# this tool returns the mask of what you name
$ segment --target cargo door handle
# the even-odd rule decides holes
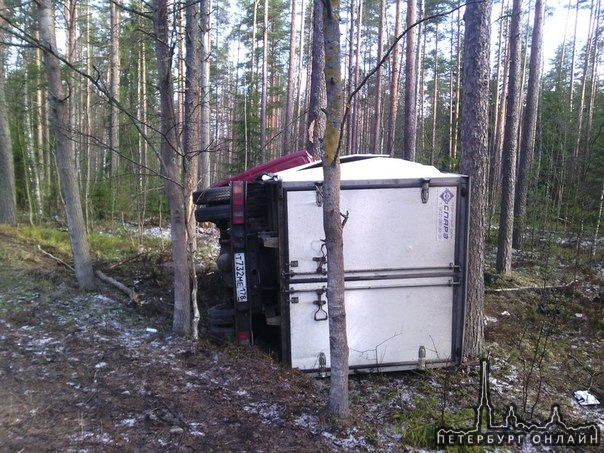
[[[313,304],[318,306],[318,307],[313,316],[315,321],[326,321],[328,318],[328,314],[323,307],[326,303],[326,301],[322,299],[322,295],[326,292],[326,288],[324,286],[323,288],[316,290],[318,300],[313,301]]]
[[[312,257],[313,261],[317,263],[317,268],[315,273],[323,275],[327,274],[326,263],[327,265],[327,258],[324,254],[323,256],[317,257]]]

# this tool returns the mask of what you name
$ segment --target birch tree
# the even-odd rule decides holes
[[[197,278],[195,262],[195,253],[197,249],[197,229],[196,220],[194,216],[195,206],[193,202],[193,193],[197,188],[200,165],[199,164],[202,141],[203,126],[208,127],[202,123],[203,102],[208,100],[201,97],[202,83],[202,69],[203,61],[201,56],[202,50],[199,22],[200,18],[199,4],[195,2],[187,3],[185,14],[185,47],[186,51],[185,64],[186,68],[185,87],[184,159],[185,177],[184,195],[185,213],[185,223],[187,243],[188,268],[190,287],[190,302],[193,318],[191,322],[191,336],[196,339],[198,335],[197,328],[200,316],[197,304]],[[183,322],[187,322],[186,317]]]

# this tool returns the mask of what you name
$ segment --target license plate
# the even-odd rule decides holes
[[[245,257],[245,253],[234,253],[234,264],[235,286],[236,300],[241,303],[249,301],[248,300],[247,283],[246,274]]]

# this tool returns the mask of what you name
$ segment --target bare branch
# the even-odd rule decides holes
[[[120,282],[108,276],[98,269],[95,274],[103,281],[112,285],[121,291],[125,293],[129,297],[131,301],[138,302],[139,295],[133,290],[129,288]]]

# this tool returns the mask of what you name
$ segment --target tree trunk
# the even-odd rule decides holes
[[[386,147],[385,152],[392,157],[394,156],[394,142],[396,130],[396,124],[398,113],[399,94],[398,94],[400,67],[400,44],[396,43],[392,53],[392,60],[390,86],[390,92],[389,115],[386,131]],[[396,0],[395,28],[395,40],[401,33],[402,11],[402,0]]]
[[[464,17],[465,25],[465,34],[463,83],[461,129],[461,142],[463,146],[461,158],[461,172],[468,175],[472,184],[472,202],[470,206],[470,238],[468,250],[467,298],[464,343],[464,355],[471,357],[479,357],[484,346],[484,270],[486,215],[488,144],[489,78],[490,40],[491,28],[490,23],[492,2],[489,0],[485,2],[471,3],[467,5]]]
[[[118,0],[110,1],[111,30],[110,59],[110,95],[113,101],[109,103],[111,107],[109,131],[109,155],[111,181],[114,197],[117,193],[117,181],[116,179],[118,174],[120,146],[119,141],[119,111],[118,104],[119,100],[120,78],[120,13]]]
[[[92,146],[91,146],[93,134],[92,105],[93,85],[86,82],[84,92],[84,103],[85,114],[84,123],[82,129],[87,138],[83,147],[83,152],[85,156],[85,183],[83,192],[85,203],[84,211],[86,224],[89,229],[92,227],[92,203],[89,203],[91,190],[91,184],[93,171],[92,158]],[[87,55],[92,55],[91,34],[91,25],[90,2],[86,1],[85,19],[85,43]],[[86,58],[86,71],[89,75],[92,71],[92,59]]]
[[[514,208],[514,218],[513,245],[518,248],[522,242],[524,233],[528,188],[528,178],[533,159],[535,145],[538,107],[540,93],[543,59],[542,55],[543,39],[543,23],[545,11],[545,0],[536,0],[531,48],[526,106],[524,110],[524,118],[520,151],[520,162],[518,168],[518,178]]]
[[[8,117],[8,108],[6,102],[4,86],[4,72],[5,51],[3,26],[4,22],[0,14],[0,193],[0,224],[15,224],[17,221],[15,180],[13,154]],[[0,13],[5,14],[4,0],[0,0]]]
[[[37,0],[41,41],[44,47],[44,64],[46,71],[55,137],[56,153],[65,200],[67,221],[77,280],[80,288],[84,290],[92,290],[95,285],[95,278],[86,235],[86,231],[77,178],[76,164],[72,144],[72,139],[69,135],[70,131],[67,115],[67,103],[69,98],[64,91],[60,65],[56,40],[53,9],[51,0]]]
[[[509,72],[509,65],[505,64],[507,60],[506,54],[508,46],[504,44],[504,29],[507,29],[507,15],[504,14],[506,5],[506,1],[502,1],[499,19],[498,37],[496,46],[497,50],[497,60],[495,74],[495,79],[492,96],[494,100],[492,120],[494,124],[491,136],[491,154],[489,170],[489,187],[487,204],[488,208],[489,219],[488,224],[490,225],[494,216],[499,199],[501,182],[501,160],[505,112],[505,100],[507,93],[507,79]]]
[[[407,5],[407,10],[406,25],[407,29],[406,50],[405,75],[405,117],[403,154],[404,158],[411,161],[415,161],[416,157],[416,146],[417,138],[416,134],[417,120],[417,62],[416,58],[417,36],[417,29],[413,26],[417,20],[417,0],[408,0]]]
[[[174,67],[174,74],[173,72],[176,100],[175,104],[176,114],[176,122],[178,129],[179,141],[182,146],[182,135],[184,132],[183,128],[185,119],[184,107],[185,103],[184,99],[186,74],[185,61],[185,18],[184,16],[185,8],[179,6],[174,2],[170,2],[169,6],[171,9],[174,42],[175,56],[173,65]]]
[[[420,63],[418,66],[418,94],[417,105],[425,105],[426,101],[426,77],[427,69],[424,64]],[[425,150],[426,148],[427,129],[426,118],[420,108],[420,113],[417,120],[417,128],[418,140],[417,145],[418,149]],[[418,57],[420,62],[424,62],[426,53],[428,34],[424,32],[425,28],[423,23],[418,25],[419,44],[418,45]],[[423,14],[423,1],[420,1],[418,6],[419,10],[418,13],[422,18]]]
[[[46,185],[43,171],[46,167],[43,166],[44,158],[44,137],[47,130],[47,118],[45,114],[46,110],[45,106],[46,100],[41,88],[42,84],[42,57],[40,49],[35,49],[35,80],[37,86],[35,90],[35,106],[32,110],[32,120],[35,125],[33,128],[33,147],[29,152],[32,163],[32,171],[34,188],[33,189],[34,195],[35,215],[39,220],[43,215],[43,193]]]
[[[138,163],[141,169],[147,169],[148,163],[148,142],[146,138],[148,134],[147,89],[147,56],[146,43],[141,39],[138,51],[138,72],[140,76],[137,81],[138,87],[137,95],[138,101],[138,118],[140,118],[142,135],[139,133],[138,144]],[[148,177],[141,171],[138,187],[143,195],[143,200],[146,200],[146,195],[148,183]],[[141,0],[140,7],[140,12],[144,11],[144,7],[143,0]],[[139,15],[139,25],[142,30],[142,20]],[[141,222],[145,216],[141,216]]]
[[[305,0],[301,0],[301,6],[300,19],[301,27],[299,37],[296,78],[296,94],[294,123],[295,122],[298,133],[294,145],[295,149],[304,149],[307,140],[306,133],[307,122],[300,119],[305,116],[302,112],[304,111],[305,99],[309,89],[304,90],[306,96],[302,96],[302,76],[309,71],[303,71],[303,67],[305,47],[304,48],[305,38],[305,25],[307,22],[305,18]],[[312,43],[312,35],[309,31],[308,41]],[[305,65],[310,68],[313,63]],[[309,23],[309,28],[312,27],[312,23]]]
[[[359,82],[361,61],[360,51],[362,46],[361,41],[361,26],[363,18],[363,1],[350,1],[350,15],[352,19],[350,25],[348,59],[348,89],[347,98],[349,101],[349,119],[346,123],[346,128],[347,132],[346,139],[347,144],[346,149],[346,154],[354,154],[359,152],[359,136],[361,128],[361,121],[359,120],[360,110],[360,103],[349,95],[356,90]]]
[[[509,41],[509,66],[508,93],[506,105],[506,119],[503,144],[502,169],[502,194],[496,267],[496,271],[507,276],[511,275],[512,269],[512,248],[513,220],[516,180],[516,170],[518,143],[518,135],[520,118],[521,78],[521,51],[520,47],[521,39],[520,32],[522,0],[514,0],[513,5]]]
[[[598,102],[598,98],[597,94],[598,90],[598,75],[601,68],[600,62],[602,42],[602,34],[596,31],[597,21],[602,15],[601,0],[597,0],[591,23],[593,28],[589,38],[594,42],[589,46],[590,52],[588,58],[591,69],[590,81],[591,87],[588,104],[586,111],[586,118],[583,154],[584,160],[587,164],[590,160],[591,155],[590,150],[593,136],[592,132],[595,109]]]
[[[27,162],[23,171],[28,208],[28,218],[30,225],[34,225],[34,219],[39,219],[42,217],[40,212],[41,206],[40,199],[38,169],[38,153],[39,149],[36,134],[39,128],[37,113],[37,109],[32,107],[26,115],[24,119],[26,132],[28,138],[23,145],[21,152],[25,162]],[[36,69],[42,65],[36,57],[35,65],[30,65],[31,70],[26,69],[25,74],[26,80],[34,81],[33,88],[30,83],[24,83],[24,98],[29,105],[35,106],[38,99],[38,94],[41,83],[39,83],[39,71]],[[11,145],[7,144],[2,140],[3,145],[0,153],[7,152],[10,157],[10,162],[6,162],[7,168],[0,169],[2,181],[0,184],[7,184],[7,194],[11,193],[8,188],[10,181],[4,178],[13,177],[13,187],[18,176],[14,173],[14,157]],[[11,203],[10,199],[0,201],[0,205],[2,202]],[[6,91],[4,88],[0,96],[6,95]],[[12,144],[12,138],[8,135],[8,139]],[[2,108],[9,109],[8,104]],[[0,59],[0,66],[2,64],[3,59]],[[38,56],[38,51],[33,54]],[[8,176],[9,171],[13,176]],[[0,81],[4,84],[4,78]],[[3,171],[7,172],[6,176]],[[4,103],[6,99],[4,96]]]
[[[267,107],[268,103],[268,0],[264,0],[263,38],[263,55],[261,100],[260,123],[260,158],[261,162],[265,162],[267,159],[266,151],[267,143],[266,131],[268,119]]]
[[[435,28],[435,35],[434,39],[435,43],[434,54],[433,75],[434,75],[433,81],[432,104],[432,123],[430,164],[435,166],[436,158],[436,143],[437,141],[436,136],[437,126],[438,94],[438,53],[439,31],[439,26],[438,21],[434,24]]]
[[[207,188],[211,185],[210,166],[211,123],[210,87],[210,83],[211,27],[211,21],[210,0],[200,0],[201,45],[200,54],[201,64],[201,138],[200,149],[201,155],[199,160],[200,164],[201,188]]]
[[[577,116],[575,142],[573,149],[572,174],[575,180],[570,183],[575,189],[576,202],[578,202],[579,190],[582,185],[581,182],[585,176],[586,169],[588,165],[588,149],[590,145],[586,138],[588,135],[587,127],[590,123],[589,113],[590,109],[586,106],[588,93],[588,85],[596,83],[595,79],[591,80],[591,70],[592,58],[595,59],[594,48],[595,40],[594,36],[600,35],[597,32],[596,18],[599,18],[599,10],[592,0],[590,12],[590,19],[587,25],[588,31],[585,46],[583,65],[580,85],[578,106],[576,112]]]
[[[600,199],[598,213],[595,226],[594,237],[592,245],[591,255],[593,259],[596,255],[597,247],[599,236],[600,227],[602,215],[604,204],[604,181],[603,179],[602,188],[600,194]]]
[[[326,96],[326,89],[324,69],[325,67],[325,52],[323,34],[323,0],[313,0],[313,8],[312,13],[313,17],[312,28],[312,51],[310,91],[308,122],[307,151],[316,158],[321,158],[323,150],[323,140],[325,133],[325,116],[323,112],[327,105]]]
[[[188,262],[190,281],[190,298],[193,316],[191,323],[191,337],[197,338],[200,315],[197,303],[197,279],[195,257],[197,249],[197,227],[194,213],[193,192],[197,189],[198,183],[200,152],[204,151],[201,147],[202,119],[202,103],[208,100],[201,98],[203,57],[200,55],[202,50],[199,25],[200,13],[198,3],[192,2],[187,4],[185,14],[186,19],[185,48],[186,52],[185,57],[186,74],[185,85],[184,155],[185,181],[184,195],[185,211],[185,223],[187,242]]]
[[[280,154],[284,155],[294,150],[295,142],[294,138],[295,134],[293,133],[295,130],[293,117],[294,111],[295,69],[295,59],[296,51],[295,47],[296,37],[297,5],[297,0],[291,0],[290,32],[289,41],[288,76],[287,84],[286,111],[284,129],[283,147]]]
[[[186,215],[182,187],[180,183],[180,170],[182,158],[182,153],[178,140],[176,111],[174,107],[174,95],[172,75],[171,71],[172,59],[168,29],[168,21],[167,0],[154,0],[154,16],[155,44],[158,68],[158,84],[160,97],[161,135],[161,173],[164,180],[164,187],[170,210],[173,269],[174,273],[174,306],[173,329],[176,334],[188,336],[192,335],[191,328],[191,299],[189,265],[187,251],[186,228]]]
[[[64,5],[65,17],[66,40],[65,44],[66,48],[65,59],[68,62],[73,64],[76,59],[77,37],[78,19],[77,0],[67,0]],[[70,131],[80,131],[78,120],[82,115],[77,113],[77,101],[79,89],[79,85],[70,82],[70,87],[66,104],[66,119]],[[76,162],[76,174],[77,182],[81,187],[81,172],[77,170],[77,166],[79,162],[79,146],[73,148],[74,161]],[[71,139],[75,138],[76,134],[72,134]],[[86,198],[83,203],[86,204]]]
[[[342,90],[340,56],[339,0],[331,0],[324,3],[323,20],[323,31],[325,51],[325,73],[327,101],[323,164],[324,180],[323,192],[324,196],[323,212],[327,254],[327,289],[331,366],[331,379],[329,397],[329,407],[331,415],[345,419],[350,414],[348,394],[348,357],[349,353],[346,328],[346,314],[344,300],[344,268],[342,226],[340,214],[340,173],[339,154],[340,128],[342,120]]]
[[[574,79],[575,75],[575,71],[574,71],[577,54],[576,47],[577,49],[577,32],[579,25],[579,8],[581,3],[580,0],[576,0],[575,7],[575,15],[573,35],[572,43],[570,71],[569,92],[569,111],[573,112],[574,108],[574,97],[575,81]]]
[[[449,152],[451,160],[451,169],[454,168],[452,164],[457,157],[459,130],[459,120],[461,89],[461,78],[462,68],[461,53],[462,49],[461,40],[461,10],[456,11],[456,18],[455,22],[456,26],[455,42],[452,41],[452,61],[453,59],[453,51],[455,54],[455,69],[451,72],[455,72],[455,78],[451,73],[451,105],[449,136],[450,143]]]
[[[357,11],[356,14],[355,26],[356,30],[354,34],[355,41],[351,39],[351,45],[354,50],[354,62],[351,66],[352,72],[350,92],[356,90],[360,79],[360,67],[361,63],[360,50],[362,46],[361,39],[363,8],[363,2],[359,1],[355,6]],[[349,145],[346,150],[346,154],[359,153],[359,138],[362,128],[362,122],[360,118],[361,105],[355,98],[350,101],[350,109],[351,107],[349,126]]]
[[[375,110],[374,115],[372,143],[370,152],[375,153],[383,153],[382,144],[382,65],[379,64],[382,60],[383,56],[384,37],[386,26],[386,0],[380,0],[380,8],[377,56],[379,66],[376,73],[376,89]]]

